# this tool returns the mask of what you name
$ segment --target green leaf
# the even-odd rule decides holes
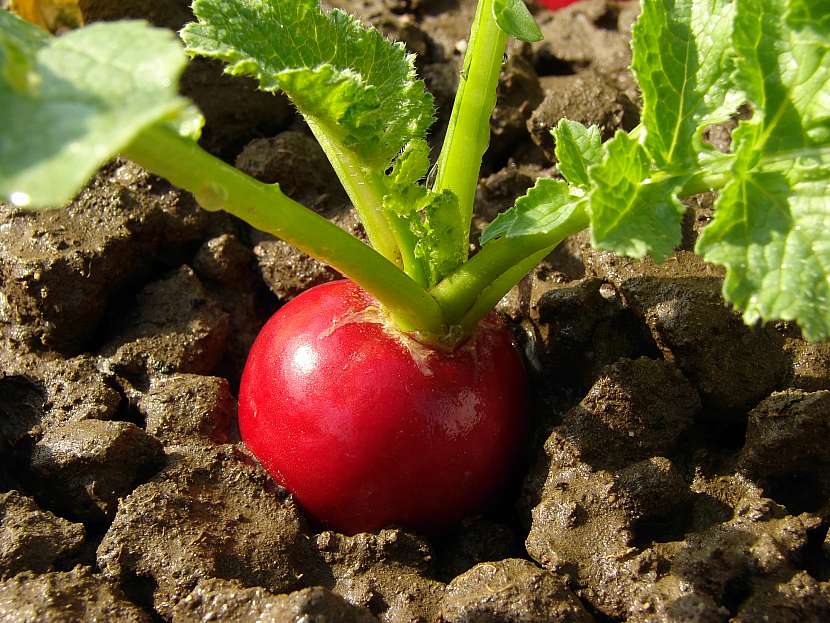
[[[395,189],[418,183],[426,174],[430,165],[430,153],[429,146],[426,141],[421,139],[412,141],[406,145],[402,153],[395,161],[392,172],[389,177],[390,192]]]
[[[683,168],[694,164],[701,148],[697,135],[706,125],[726,121],[741,103],[740,94],[732,89],[732,56],[731,39],[735,5],[734,0],[648,0],[643,3],[642,12],[633,30],[633,69],[643,95],[642,123],[646,128],[645,147],[658,165],[664,168]]]
[[[3,79],[0,84],[0,198],[21,206],[56,207],[70,200],[97,168],[126,146],[144,129],[161,121],[170,121],[194,129],[194,113],[187,100],[177,95],[177,81],[186,63],[186,56],[172,33],[137,22],[98,24],[55,38],[45,36],[33,26],[4,11],[0,11],[0,45]]]
[[[668,175],[660,179],[651,179],[652,162],[643,146],[624,132],[620,131],[607,143],[605,157],[601,163],[590,168],[589,173],[593,187],[590,196],[589,210],[591,221],[592,245],[640,259],[648,254],[660,261],[672,253],[681,240],[680,223],[685,209],[675,195],[686,180]]]
[[[741,124],[733,137],[737,156],[731,181],[721,193],[714,220],[703,230],[696,249],[706,260],[726,266],[724,296],[743,312],[746,322],[778,318],[797,321],[808,339],[815,340],[830,337],[830,149],[827,144],[830,103],[830,12],[827,0],[738,0],[734,43],[738,55],[736,79],[753,104],[754,118]]]
[[[0,15],[0,60],[0,74],[8,85],[18,92],[26,93],[32,91],[37,86],[38,78],[33,67],[37,51],[48,41],[48,36],[43,30],[33,27],[25,27],[17,23],[18,19],[13,14],[3,11]]]
[[[432,287],[464,261],[467,253],[465,236],[459,235],[463,228],[457,197],[449,190],[437,193],[415,183],[384,197],[384,209],[390,217],[394,216],[402,221],[415,237],[414,255],[424,266],[428,286]]]
[[[507,34],[525,42],[537,42],[543,39],[542,33],[535,19],[528,9],[523,0],[493,0],[493,15],[499,27]]]
[[[557,179],[540,178],[527,194],[517,200],[514,207],[498,215],[482,233],[480,244],[484,245],[498,237],[512,238],[549,232],[555,229],[570,216],[574,209],[581,209],[579,203],[584,203],[584,199],[571,193],[567,183]]]
[[[383,198],[383,208],[391,227],[395,230],[402,222],[414,239],[413,255],[421,263],[427,284],[430,288],[467,259],[468,234],[458,206],[457,196],[450,191],[434,192],[419,183],[426,174],[430,166],[429,147],[425,140],[419,139],[408,143],[403,152],[396,160],[390,174],[383,179],[386,192]]]
[[[329,140],[357,154],[364,165],[384,170],[409,141],[424,137],[434,118],[433,98],[426,92],[423,82],[416,79],[413,56],[407,53],[402,43],[391,43],[374,29],[364,27],[354,18],[339,10],[322,12],[316,0],[195,0],[192,8],[199,22],[188,24],[181,33],[190,53],[220,59],[228,63],[227,73],[254,76],[265,91],[282,90],[290,97],[302,114],[316,123]]]
[[[823,179],[813,179],[796,168],[786,174],[758,171],[745,172],[733,181],[720,195],[715,219],[704,231],[697,244],[697,251],[708,261],[726,266],[727,272],[723,287],[725,298],[742,310],[746,323],[753,323],[761,319],[784,319],[797,321],[807,339],[818,340],[830,337],[830,199],[830,157],[824,164]]]
[[[830,121],[830,6],[827,0],[763,0],[739,0],[736,19],[734,43],[738,56],[736,80],[754,106],[755,114],[750,122],[742,124],[735,136],[736,149],[754,149],[759,154],[798,148],[813,142],[814,136],[825,137]]]
[[[458,234],[463,225],[460,216],[457,197],[449,190],[438,193],[428,190],[422,202],[418,207],[418,218],[413,218],[410,223],[417,240],[415,255],[425,261],[428,269],[428,285],[432,287],[467,259],[467,237],[460,238]]]
[[[578,122],[562,119],[552,131],[555,142],[555,154],[558,161],[558,168],[563,177],[572,184],[585,189],[589,188],[590,182],[588,171],[589,167],[599,162],[603,153],[599,126],[593,125],[588,128]]]

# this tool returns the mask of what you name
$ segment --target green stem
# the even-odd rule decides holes
[[[490,141],[490,121],[497,99],[497,87],[507,43],[507,36],[497,24],[493,15],[493,0],[480,0],[474,20],[449,125],[437,165],[437,175],[433,190],[440,192],[449,189],[458,197],[460,214],[463,218],[465,235],[469,230],[482,159]]]
[[[409,225],[400,218],[395,217],[394,219],[390,218],[390,226],[400,251],[404,272],[422,287],[426,288],[428,284],[427,275],[422,260],[415,256],[415,250],[417,241]]]
[[[462,335],[470,334],[477,322],[493,308],[504,295],[565,238],[586,228],[589,224],[585,201],[574,204],[572,213],[554,229],[549,232],[518,237],[496,239],[486,245],[472,258],[433,288],[431,293],[444,311],[445,317],[450,325],[460,325]],[[680,196],[687,196],[721,188],[729,181],[733,157],[730,153],[712,158],[700,172],[688,179],[680,192]]]
[[[554,247],[567,237],[586,228],[589,223],[584,201],[573,204],[572,213],[549,232],[512,238],[499,238],[488,243],[478,253],[432,289],[431,293],[442,309],[449,325],[465,323],[467,329],[487,312],[504,294],[530,270],[529,258],[539,256],[544,250]],[[475,306],[479,317],[474,319],[468,315]]]
[[[168,127],[158,125],[144,132],[125,150],[124,155],[179,187],[192,192],[202,207],[209,210],[223,210],[240,218],[257,229],[273,234],[308,254],[330,265],[357,283],[378,300],[400,329],[419,332],[428,340],[436,339],[445,333],[441,309],[429,293],[380,254],[327,220],[284,195],[277,185],[262,184],[204,151],[194,142],[182,137]]]
[[[383,198],[385,192],[378,180],[373,175],[369,174],[366,166],[360,162],[353,152],[343,147],[334,137],[335,133],[312,117],[304,114],[309,127],[326,155],[359,215],[372,247],[399,267],[403,267],[402,255],[392,230],[382,210]]]
[[[518,283],[543,259],[554,250],[556,245],[551,245],[519,262],[493,281],[490,285],[483,289],[471,307],[463,317],[459,323],[462,335],[471,335],[480,320],[489,313],[508,292]]]

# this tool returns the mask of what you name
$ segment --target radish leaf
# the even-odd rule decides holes
[[[797,321],[808,339],[822,339],[830,336],[830,149],[826,146],[830,131],[830,3],[825,0],[739,0],[734,43],[738,55],[736,80],[748,97],[755,113],[751,119],[742,123],[734,134],[736,157],[732,179],[718,198],[715,220],[704,229],[696,249],[709,261],[727,266],[724,296],[743,311],[746,322],[777,318]]]
[[[323,148],[360,216],[372,246],[416,280],[423,283],[423,267],[417,266],[415,240],[404,231],[412,224],[399,220],[399,212],[420,213],[416,206],[401,206],[412,191],[390,184],[385,172],[408,143],[423,141],[434,118],[433,99],[415,73],[414,55],[408,53],[402,43],[393,43],[340,10],[323,11],[316,0],[195,0],[192,7],[198,21],[187,25],[181,33],[190,53],[226,61],[226,73],[256,77],[263,91],[283,91],[298,108]]]
[[[706,125],[726,121],[742,102],[740,93],[732,89],[732,60],[731,37],[735,8],[734,0],[651,0],[643,3],[642,13],[633,30],[633,55],[632,68],[643,95],[642,123],[646,130],[644,145],[657,165],[665,169],[683,169],[694,165],[703,146],[696,135]]]
[[[227,74],[254,76],[265,91],[282,90],[288,95],[303,115],[314,120],[331,140],[356,153],[367,167],[384,169],[411,139],[424,137],[434,118],[433,98],[426,92],[423,82],[416,79],[413,55],[407,53],[402,43],[391,43],[374,29],[364,27],[353,17],[337,9],[327,12],[321,10],[316,0],[195,0],[193,10],[199,21],[187,25],[181,33],[190,53],[220,59],[228,63]]]
[[[587,128],[579,122],[562,119],[552,131],[555,142],[555,152],[560,173],[569,183],[582,188],[590,188],[590,182],[587,169],[592,165],[599,162],[603,153],[599,126],[593,125]]]
[[[542,33],[533,16],[528,9],[523,0],[493,0],[493,15],[500,29],[507,34],[525,42],[536,42],[543,39]]]
[[[70,200],[97,168],[130,143],[139,133],[158,122],[167,120],[190,130],[200,127],[199,117],[187,100],[176,95],[178,78],[186,63],[186,56],[172,33],[136,21],[94,25],[53,39],[7,11],[0,11],[0,63],[4,79],[0,83],[0,198],[20,206],[37,207],[57,207]]]
[[[481,243],[486,244],[492,239],[500,237],[512,238],[555,230],[584,200],[571,194],[567,183],[560,180],[540,178],[527,194],[517,200],[515,207],[498,215],[482,234]]]
[[[637,258],[650,254],[660,261],[672,253],[674,248],[680,241],[680,223],[685,209],[676,196],[683,182],[675,177],[666,177],[659,181],[651,180],[652,162],[644,147],[626,133],[620,131],[605,146],[605,156],[602,162],[590,168],[589,173],[593,188],[590,194],[589,209],[593,245]]]

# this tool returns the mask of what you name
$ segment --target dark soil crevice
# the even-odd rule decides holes
[[[605,11],[598,17],[593,20],[593,24],[604,30],[615,32],[619,32],[620,7],[613,4],[609,4],[605,7]]]
[[[794,516],[803,513],[814,513],[820,511],[826,503],[817,493],[823,490],[821,476],[813,472],[797,472],[793,473],[783,472],[768,477],[762,482],[766,494],[787,508]]]
[[[826,522],[823,525],[809,534],[809,539],[803,554],[804,562],[804,568],[812,577],[821,582],[826,582],[830,581],[830,549],[826,545],[828,537],[828,526]]]
[[[752,583],[749,575],[737,576],[729,580],[723,590],[721,597],[721,603],[729,612],[733,616],[737,614],[741,605],[752,595]]]
[[[152,577],[133,575],[129,575],[120,578],[120,583],[128,599],[152,615],[152,620],[156,623],[160,623],[166,620],[154,610],[152,597],[158,585]]]
[[[537,72],[540,77],[553,76],[568,76],[575,75],[586,69],[589,65],[585,63],[564,60],[551,55],[541,56],[536,60],[534,66]]]

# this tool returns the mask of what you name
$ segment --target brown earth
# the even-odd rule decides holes
[[[493,512],[468,519],[447,534],[427,536],[396,527],[353,537],[326,531],[310,522],[237,441],[234,394],[248,346],[269,314],[300,291],[337,275],[284,244],[225,217],[200,211],[190,196],[121,159],[104,168],[67,210],[33,213],[0,206],[0,622],[149,621],[483,622],[820,623],[830,618],[830,346],[801,341],[797,328],[785,323],[748,327],[720,299],[721,271],[690,254],[696,233],[711,217],[712,196],[690,200],[683,247],[666,263],[636,262],[589,249],[584,234],[566,242],[503,300],[500,309],[511,319],[533,379],[533,430],[526,447],[524,476]],[[493,123],[494,141],[482,172],[475,232],[544,174],[554,174],[549,128],[563,116],[600,125],[605,134],[637,124],[637,92],[627,68],[634,3],[588,0],[555,14],[538,11],[546,42],[512,46]],[[305,127],[282,98],[256,93],[249,83],[229,80],[212,63],[198,62],[188,71],[183,88],[208,114],[205,146],[248,172],[282,188],[356,235],[362,235],[343,191]],[[446,123],[473,3],[469,0],[333,0],[420,53],[418,64],[440,107],[436,142]],[[81,1],[87,20],[141,17],[175,29],[190,18],[186,0]],[[711,142],[728,147],[728,127],[709,132]]]

